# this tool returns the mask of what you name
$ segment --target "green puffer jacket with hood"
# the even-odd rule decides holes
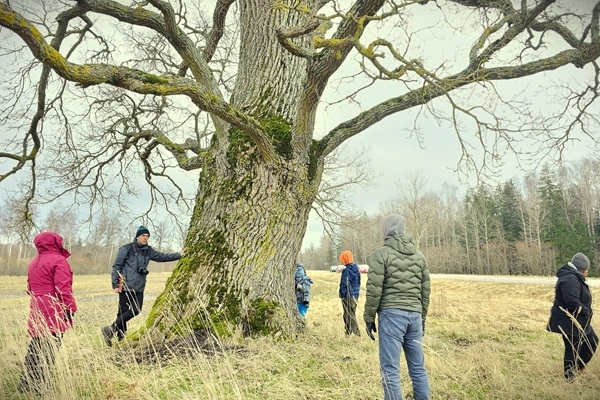
[[[395,308],[410,311],[420,312],[424,322],[426,318],[430,297],[430,278],[427,262],[423,254],[417,250],[414,239],[409,235],[405,233],[405,225],[403,216],[395,214],[389,216],[384,219],[383,227],[385,240],[384,245],[373,253],[368,262],[369,267],[364,315],[364,321],[368,324],[375,321],[376,313],[383,309]]]

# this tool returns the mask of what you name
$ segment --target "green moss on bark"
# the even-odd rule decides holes
[[[280,335],[290,323],[288,313],[284,306],[263,293],[264,298],[252,299],[251,295],[262,296],[251,292],[244,280],[231,271],[239,251],[229,245],[231,239],[226,214],[223,221],[217,220],[211,222],[209,227],[202,224],[203,214],[208,206],[205,201],[218,201],[226,205],[221,212],[226,213],[238,207],[247,207],[251,199],[258,172],[263,168],[254,144],[243,131],[233,127],[229,133],[229,145],[226,156],[230,168],[224,174],[210,166],[201,172],[202,189],[192,215],[192,223],[186,245],[189,254],[179,262],[164,290],[157,300],[147,320],[146,328],[155,327],[167,338],[185,335],[193,331],[207,329],[221,337],[229,337],[242,333],[246,335]],[[285,213],[289,211],[289,201],[282,199],[273,201],[261,224],[261,234],[264,239],[252,253],[252,259],[245,258],[243,263],[250,263],[258,271],[265,266],[278,250],[268,238],[281,222]],[[260,122],[278,153],[285,158],[292,156],[291,141],[291,125],[278,115],[261,118]],[[285,181],[291,178],[287,170],[276,170],[275,177],[283,187],[292,183]],[[275,192],[273,196],[284,196],[286,192]],[[208,270],[199,270],[200,266]]]
[[[276,115],[272,115],[265,118],[260,121],[261,125],[264,127],[267,134],[272,140],[275,148],[278,154],[287,159],[290,159],[292,155],[291,140],[291,125],[281,117]]]
[[[270,115],[258,119],[266,134],[270,138],[277,153],[285,159],[290,159],[292,155],[291,140],[291,124],[282,117],[277,115]],[[238,162],[241,161],[241,157],[245,157],[244,164],[239,167],[247,167],[257,161],[258,155],[254,150],[255,145],[246,133],[239,129],[235,128],[231,128],[230,133],[230,144],[227,153],[227,157],[230,164],[234,167],[238,166]]]
[[[274,301],[267,301],[262,298],[256,298],[251,304],[248,315],[248,328],[252,334],[263,335],[271,335],[280,333],[279,324],[281,318],[286,318],[285,314],[282,309],[280,304]]]
[[[315,140],[312,140],[310,151],[309,160],[308,177],[309,181],[313,181],[316,178],[319,156],[317,153],[319,149],[319,141]]]
[[[188,243],[188,256],[180,260],[174,273],[168,280],[164,291],[157,299],[151,312],[146,321],[146,327],[153,326],[161,317],[165,309],[184,309],[189,304],[195,304],[196,293],[190,288],[190,283],[199,265],[211,265],[211,283],[201,295],[211,300],[208,304],[199,304],[192,318],[182,319],[174,327],[158,326],[161,331],[170,330],[164,334],[178,334],[203,328],[212,328],[239,323],[241,303],[239,294],[240,290],[230,286],[223,286],[220,282],[227,282],[229,273],[226,266],[219,264],[219,260],[234,260],[234,254],[227,244],[223,232],[213,230],[205,234],[190,235],[196,238],[192,244]],[[222,328],[220,334],[227,334],[226,330]]]

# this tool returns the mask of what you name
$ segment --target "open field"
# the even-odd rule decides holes
[[[100,327],[112,321],[116,312],[117,299],[110,289],[108,276],[75,276],[75,294],[80,308],[75,318],[77,328],[67,332],[58,358],[53,391],[45,399],[216,399],[324,399],[374,400],[382,398],[378,367],[377,344],[364,336],[346,338],[343,333],[342,310],[337,291],[340,275],[323,271],[308,271],[314,281],[312,302],[307,318],[307,333],[292,341],[280,342],[267,338],[247,339],[237,350],[209,356],[203,353],[191,358],[175,358],[155,364],[136,364],[130,355],[113,348],[106,348],[100,336]],[[593,359],[585,375],[570,385],[562,380],[562,343],[560,336],[544,331],[553,295],[553,287],[547,283],[507,283],[463,281],[436,276],[432,281],[432,298],[424,342],[427,368],[430,374],[433,399],[591,399],[600,399],[600,356]],[[26,335],[26,318],[28,311],[28,298],[25,294],[25,277],[0,277],[0,399],[26,399],[30,397],[15,393],[28,339]],[[149,277],[146,303],[142,314],[130,322],[131,331],[140,325],[150,309],[155,296],[163,289],[168,273],[151,273]],[[409,399],[412,392],[403,362],[403,388],[405,397]],[[364,298],[362,292],[358,312],[361,329]],[[600,288],[593,287],[593,295],[600,300]]]

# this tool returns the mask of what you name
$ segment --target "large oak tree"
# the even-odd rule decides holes
[[[519,79],[548,71],[576,68],[590,77],[589,84],[576,89],[566,83],[561,117],[561,134],[548,144],[558,150],[578,132],[588,133],[587,112],[600,90],[597,60],[600,55],[599,20],[600,2],[563,0],[352,0],[214,0],[212,18],[203,18],[199,0],[181,1],[149,0],[124,3],[110,0],[65,0],[30,6],[30,2],[4,1],[0,3],[0,26],[12,32],[11,43],[19,39],[24,46],[4,44],[3,62],[31,60],[14,75],[1,76],[11,91],[3,94],[2,122],[17,140],[0,153],[10,167],[0,175],[2,182],[28,168],[35,184],[40,150],[53,149],[51,167],[68,172],[71,188],[94,187],[97,201],[111,188],[103,174],[113,165],[123,176],[134,172],[133,161],[140,162],[147,183],[166,175],[166,166],[175,162],[181,169],[201,171],[186,243],[189,255],[180,261],[146,321],[148,336],[160,340],[206,327],[218,334],[294,334],[303,327],[298,320],[292,284],[295,262],[322,179],[326,158],[346,141],[390,116],[418,107],[440,119],[440,104],[449,105],[448,120],[454,123],[465,161],[472,160],[461,122],[469,118],[476,138],[491,163],[512,147],[513,139],[527,131],[546,144],[555,125],[527,114],[507,122],[492,109],[468,103],[463,88],[474,87],[497,99],[496,82]],[[329,85],[362,82],[362,87],[341,91],[343,100],[354,101],[373,86],[378,88],[367,106],[320,137],[316,135],[320,107]],[[468,30],[474,40],[462,43],[453,58],[435,63],[422,55],[437,52],[433,42],[449,43],[455,32]],[[27,105],[24,88],[30,80],[36,84],[37,97]],[[523,107],[499,102],[516,115]],[[426,32],[427,42],[413,45],[420,32]],[[427,15],[445,16],[445,26],[430,26],[441,21]],[[408,29],[418,19],[423,27],[413,32]],[[76,139],[86,131],[86,145]]]

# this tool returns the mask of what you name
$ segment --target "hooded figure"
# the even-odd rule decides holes
[[[368,261],[369,267],[364,315],[364,319],[369,337],[375,341],[374,332],[379,334],[379,356],[383,390],[385,399],[402,399],[400,375],[400,353],[405,354],[413,389],[414,400],[430,399],[430,392],[428,375],[424,365],[424,355],[421,343],[424,330],[430,295],[430,280],[427,262],[423,254],[417,249],[414,239],[405,232],[405,219],[396,213],[383,218],[382,230],[384,245],[372,253]],[[375,320],[377,314],[379,323],[377,328]]]
[[[586,279],[590,266],[590,260],[582,253],[576,253],[571,260],[556,271],[557,281],[555,288],[555,295],[547,330],[562,335],[565,348],[563,363],[565,379],[570,383],[584,370],[587,364],[591,359],[597,347],[598,339],[591,324],[592,314],[592,295]]]
[[[55,354],[61,344],[63,332],[72,326],[72,319],[77,309],[72,287],[73,281],[73,274],[67,259],[71,254],[63,247],[63,238],[55,232],[42,232],[34,237],[34,244],[39,254],[28,265],[27,291],[30,296],[30,311],[28,321],[28,332],[32,339],[28,348],[18,389],[22,392],[27,392],[31,391],[37,394],[42,394],[49,382],[49,373],[55,362]]]
[[[299,314],[303,317],[305,317],[309,308],[310,298],[311,286],[313,282],[306,274],[305,269],[303,265],[298,263],[296,267],[295,280],[295,291],[297,303]]]
[[[43,232],[34,237],[34,244],[37,250],[38,254],[31,262],[28,267],[27,291],[30,296],[30,312],[28,322],[28,333],[33,337],[45,336],[63,332],[73,325],[71,317],[78,309],[73,295],[72,285],[73,281],[73,274],[67,259],[71,254],[63,246],[63,238],[54,232]]]

